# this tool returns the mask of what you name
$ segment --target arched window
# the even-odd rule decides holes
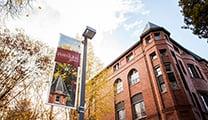
[[[123,83],[121,79],[117,79],[115,82],[115,93],[117,93],[117,94],[123,91]]]
[[[136,84],[139,80],[139,75],[137,70],[136,69],[132,69],[129,73],[128,76],[129,84],[132,85]]]

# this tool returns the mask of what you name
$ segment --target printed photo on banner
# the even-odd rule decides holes
[[[48,103],[52,104],[53,105],[57,105],[67,107],[75,108],[76,106],[77,90],[78,76],[78,72],[80,65],[80,50],[81,42],[75,39],[74,39],[62,34],[60,34],[60,38],[55,58],[55,63],[54,70],[50,87],[49,95],[48,99]]]

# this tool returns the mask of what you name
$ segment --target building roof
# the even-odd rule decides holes
[[[68,95],[68,91],[65,83],[60,76],[56,79],[58,80],[53,80],[52,83],[50,92],[55,93],[53,92],[59,91],[60,92],[61,90],[62,94],[67,95]]]
[[[139,41],[137,42],[132,46],[124,52],[119,56],[112,62],[107,66],[107,68],[114,64],[116,62],[123,57],[133,49],[138,46],[141,42],[142,41]]]
[[[145,36],[150,32],[158,31],[161,30],[165,32],[166,34],[170,35],[170,34],[167,30],[162,27],[157,25],[150,22],[148,22],[145,27],[140,37],[141,39]]]
[[[161,27],[157,25],[150,22],[148,22],[145,27],[143,31],[143,33],[149,30],[150,29],[160,28]]]

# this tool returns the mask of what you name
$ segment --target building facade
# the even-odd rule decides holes
[[[138,120],[142,119],[159,120],[204,120],[208,119],[208,62],[204,59],[188,50],[176,42],[170,37],[170,33],[164,28],[152,23],[148,23],[140,37],[140,40],[111,63],[107,68],[111,70],[107,80],[109,84],[114,87],[114,96],[110,98],[112,102],[110,103],[114,111],[103,117],[103,120],[107,119],[110,120]]]

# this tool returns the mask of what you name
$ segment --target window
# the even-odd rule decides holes
[[[158,76],[162,75],[162,70],[161,72],[160,67],[159,67],[155,69],[156,73],[156,76]]]
[[[172,50],[171,52],[172,56],[176,59],[176,56],[174,52]]]
[[[115,64],[113,67],[114,72],[115,71],[119,69],[119,63]]]
[[[159,88],[160,91],[162,92],[166,92],[165,82],[164,82],[161,69],[159,68],[161,67],[157,67],[156,69],[155,67],[155,74]]]
[[[197,65],[196,67],[202,79],[204,79],[204,77],[201,72],[201,71]]]
[[[179,53],[180,53],[179,49],[175,46],[173,46],[174,50]]]
[[[184,73],[187,74],[183,65],[181,61],[182,60],[178,60],[181,67]]]
[[[155,52],[151,53],[150,56],[151,60],[153,60],[157,58],[157,56]]]
[[[134,95],[131,99],[133,112],[133,118],[136,120],[146,117],[145,107],[143,97],[141,93],[139,94]]]
[[[129,72],[128,77],[128,78],[130,85],[132,85],[136,84],[139,80],[139,75],[137,70],[133,69]]]
[[[205,108],[208,112],[208,95],[203,93],[204,94],[200,94],[200,96],[204,105]]]
[[[130,61],[134,58],[133,53],[129,53],[131,54],[127,55],[127,56],[126,58],[128,63]]]
[[[124,106],[124,102],[123,101],[116,104],[116,120],[125,120],[125,115]]]
[[[165,63],[165,69],[169,80],[172,88],[175,89],[179,88],[178,87],[175,76],[174,75],[173,69],[170,63]]]
[[[192,95],[190,95],[193,105],[196,107],[196,105],[195,101],[198,102],[196,95],[193,91],[192,93],[191,91]],[[193,96],[193,97],[192,98],[192,96]]]
[[[60,101],[60,96],[56,96],[55,101],[59,103]]]
[[[117,79],[115,82],[115,91],[117,94],[123,91],[123,83],[121,79]]]
[[[167,36],[166,34],[164,35],[166,40],[169,40],[168,34]]]
[[[188,65],[188,69],[191,76],[191,77],[198,78],[199,78],[199,76],[193,64],[186,64]]]
[[[147,44],[151,43],[151,39],[149,34],[145,39],[146,44]]]
[[[160,32],[156,32],[158,33],[154,33],[154,36],[155,40],[160,40],[161,38]]]
[[[163,57],[168,55],[167,52],[167,50],[165,49],[160,49],[159,52],[160,52],[160,56]]]

